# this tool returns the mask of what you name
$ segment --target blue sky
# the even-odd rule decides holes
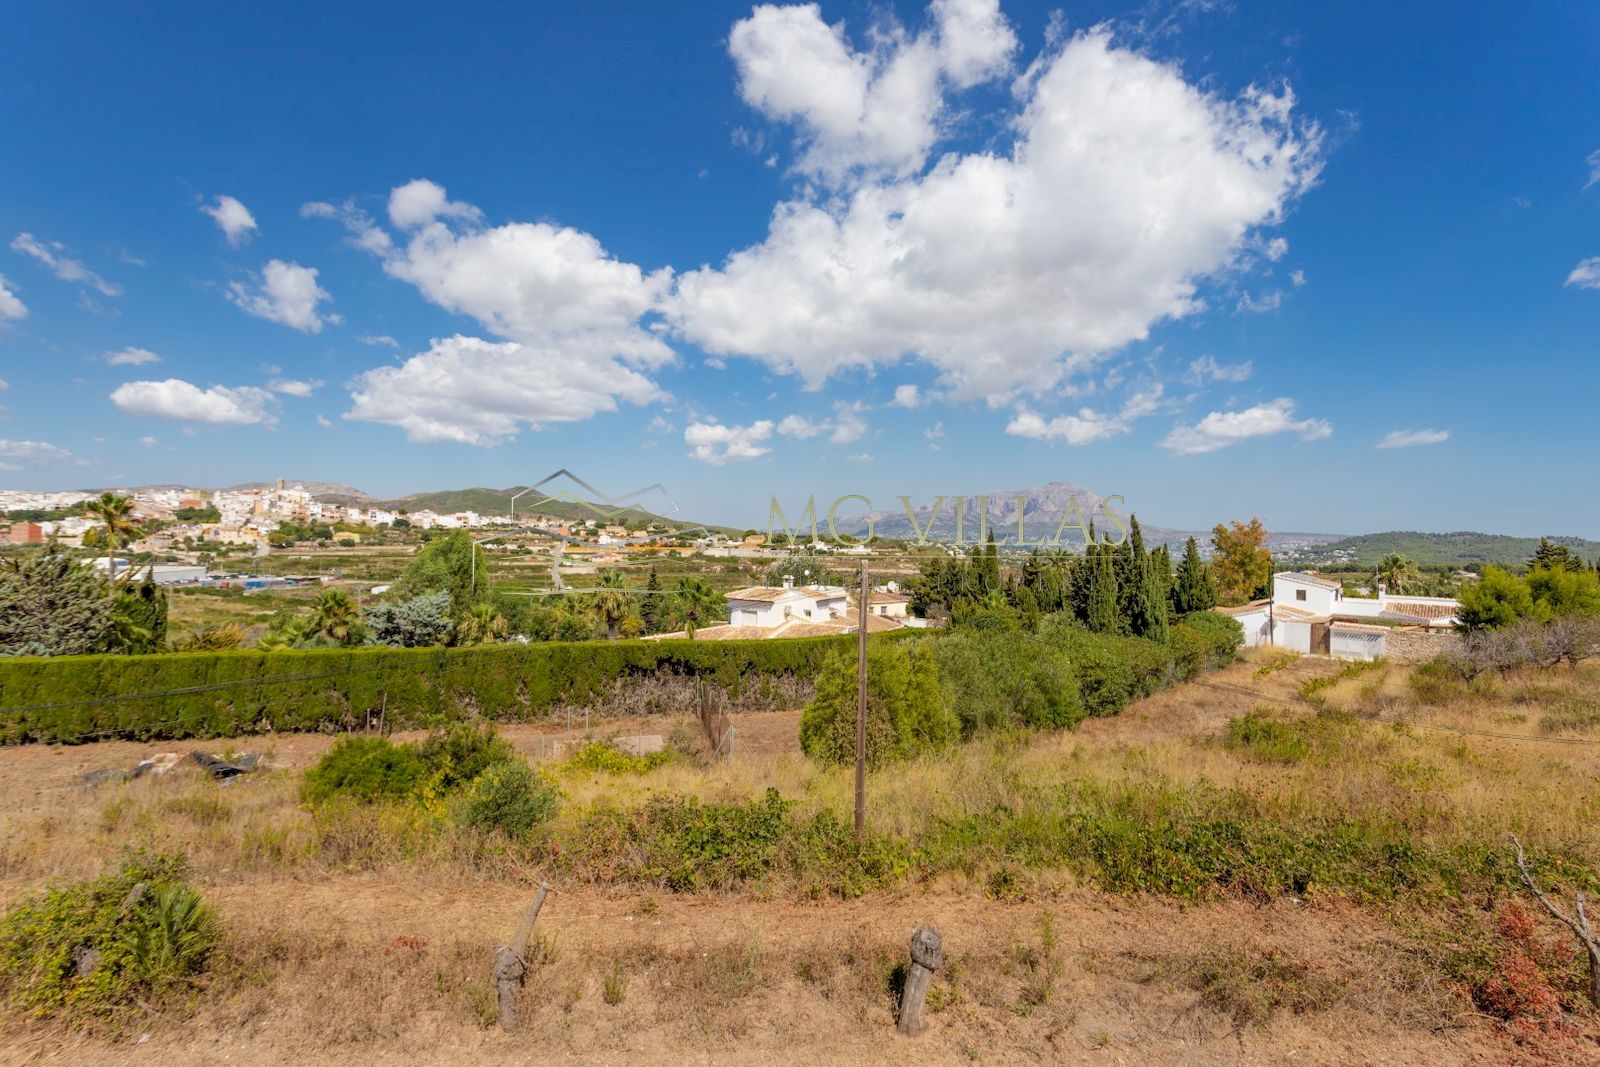
[[[936,496],[1065,480],[1120,495],[1147,521],[1189,528],[1257,513],[1275,530],[1477,529],[1600,536],[1591,372],[1600,320],[1600,16],[1590,5],[1035,4],[944,0],[923,5],[572,5],[22,5],[0,6],[0,381],[0,484],[40,488],[176,482],[211,486],[282,476],[346,482],[376,494],[532,481],[563,465],[614,492],[659,479],[694,517],[764,526],[767,498]]]

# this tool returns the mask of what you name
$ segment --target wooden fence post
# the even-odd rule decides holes
[[[933,975],[942,962],[941,938],[936,929],[927,924],[919,924],[911,938],[910,947],[911,964],[904,984],[898,1022],[899,1032],[909,1036],[919,1035],[927,1026],[923,1017],[926,995]]]
[[[509,1031],[515,1027],[517,1018],[518,994],[526,972],[525,953],[537,918],[549,891],[549,885],[542,883],[511,944],[497,946],[495,958],[495,977],[497,985],[500,1027]]]

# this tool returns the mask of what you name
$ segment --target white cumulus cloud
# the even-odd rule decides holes
[[[1153,414],[1160,406],[1163,390],[1157,385],[1133,394],[1118,412],[1103,412],[1085,406],[1075,414],[1066,414],[1047,419],[1025,407],[1021,407],[1005,429],[1009,435],[1039,440],[1061,441],[1069,445],[1080,445],[1129,433],[1137,419]]]
[[[961,90],[1007,73],[1017,41],[996,0],[936,0],[930,7],[930,25],[917,35],[896,24],[880,25],[867,51],[854,48],[840,25],[826,25],[818,5],[761,5],[732,28],[727,46],[739,73],[739,89],[744,101],[768,118],[796,125],[802,153],[797,168],[835,184],[856,173],[905,176],[921,168],[939,134],[939,122],[945,109],[942,84]]]
[[[12,289],[13,284],[4,275],[0,275],[0,323],[26,318],[29,310]]]
[[[457,219],[469,223],[482,222],[481,212],[473,205],[448,200],[445,189],[431,180],[417,179],[392,190],[389,202],[390,221],[400,229],[411,230],[441,218]]]
[[[1570,273],[1565,282],[1565,286],[1593,289],[1600,289],[1600,255],[1582,260]]]
[[[430,349],[396,366],[377,367],[358,376],[351,386],[353,405],[346,418],[399,426],[412,441],[491,445],[514,437],[521,424],[537,428],[587,419],[599,411],[615,410],[619,399],[641,405],[664,397],[659,388],[642,373],[603,361],[571,360],[559,348],[540,348],[515,342],[495,342],[459,335],[433,341]]]
[[[745,97],[771,118],[792,117],[810,131],[803,165],[837,186],[830,193],[808,188],[776,207],[764,242],[731,254],[723,264],[681,274],[668,316],[680,335],[715,355],[747,355],[816,387],[845,367],[885,365],[909,356],[930,362],[956,398],[1044,393],[1165,321],[1193,315],[1205,307],[1202,284],[1260,259],[1263,234],[1313,182],[1322,162],[1318,129],[1295,118],[1291,91],[1253,88],[1231,98],[1186,80],[1182,71],[1117,43],[1106,29],[1086,30],[1052,51],[1019,84],[1010,150],[945,155],[923,169],[930,103],[916,94],[893,105],[889,128],[910,140],[863,135],[875,76],[887,79],[897,60],[928,47],[924,37],[893,36],[868,58],[851,51],[813,8],[762,7],[729,38]],[[874,178],[837,177],[870,162],[879,166]]]
[[[671,285],[671,270],[651,272],[612,257],[590,233],[542,222],[486,226],[478,209],[449,199],[443,187],[421,179],[395,189],[390,196],[390,221],[409,233],[402,245],[357,208],[307,204],[302,213],[339,220],[352,232],[352,243],[378,257],[387,274],[414,285],[425,298],[448,311],[469,316],[506,343],[459,336],[442,341],[398,367],[379,367],[358,378],[350,418],[389,423],[404,428],[414,440],[492,444],[514,436],[519,425],[535,427],[585,419],[624,403],[645,404],[667,396],[646,373],[676,359],[671,347],[640,320],[658,310]]]
[[[918,405],[920,397],[919,387],[915,384],[902,384],[895,388],[892,405],[896,407],[911,409]]]
[[[201,204],[199,210],[213,219],[221,230],[230,246],[238,247],[248,241],[259,228],[253,215],[241,201],[229,195],[218,195],[212,204]]]
[[[401,347],[398,341],[392,337],[387,335],[363,335],[358,338],[360,343],[369,346],[380,346],[384,347],[397,348]]]
[[[1210,413],[1193,426],[1176,426],[1162,442],[1164,448],[1179,454],[1201,454],[1214,452],[1256,437],[1295,432],[1302,440],[1310,441],[1328,437],[1332,432],[1331,424],[1324,420],[1313,418],[1294,420],[1294,402],[1286,398],[1280,398],[1239,411]]]
[[[711,422],[694,422],[685,427],[684,440],[691,448],[688,458],[714,466],[720,466],[731,461],[753,460],[769,454],[772,448],[767,444],[775,428],[770,420],[760,420],[747,426],[732,426]]]
[[[50,443],[31,440],[17,440],[0,438],[0,470],[15,471],[34,466],[66,462],[72,459],[72,452]]]
[[[167,379],[162,381],[147,380],[124,383],[110,394],[110,398],[118,409],[130,415],[221,425],[273,425],[277,422],[276,403],[270,391],[252,386],[236,387],[213,386],[203,389],[182,379]]]
[[[13,250],[30,256],[49,269],[60,280],[85,285],[109,297],[121,296],[123,290],[120,285],[106,280],[77,260],[65,255],[65,246],[57,242],[42,242],[29,233],[23,232],[14,239],[10,246]]]
[[[830,443],[839,444],[851,443],[862,437],[870,429],[864,417],[866,406],[859,402],[838,401],[834,406],[834,416],[829,419],[815,420],[795,414],[788,415],[777,424],[777,433],[806,440],[828,432]]]
[[[319,333],[325,324],[336,324],[341,321],[337,315],[320,312],[319,305],[325,301],[331,301],[331,295],[317,283],[318,270],[291,262],[274,259],[266,263],[254,289],[241,282],[230,283],[227,292],[228,299],[250,315],[281,324],[306,333]]]
[[[297,398],[305,398],[309,397],[326,383],[320,379],[300,380],[273,378],[267,383],[267,387],[270,391]]]
[[[113,366],[138,366],[161,362],[161,357],[153,352],[143,348],[130,346],[118,351],[108,352],[105,357],[106,363]]]
[[[777,426],[777,431],[780,435],[789,436],[801,439],[809,439],[817,436],[826,431],[826,425],[799,415],[791,414],[782,419]]]
[[[1404,448],[1435,445],[1446,442],[1450,436],[1450,431],[1431,429],[1406,429],[1392,431],[1383,437],[1375,447],[1382,449]]]
[[[1184,379],[1188,384],[1197,386],[1212,382],[1242,382],[1248,380],[1253,372],[1253,364],[1249,360],[1236,364],[1222,364],[1211,355],[1205,355],[1191,362]]]

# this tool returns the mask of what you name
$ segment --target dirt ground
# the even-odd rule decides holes
[[[493,949],[513,933],[539,875],[472,881],[440,870],[405,869],[387,872],[197,872],[228,933],[228,961],[213,994],[182,1012],[146,1014],[110,1038],[15,1022],[0,1028],[0,1064],[435,1064],[922,1064],[1333,1065],[1600,1064],[1593,1038],[1526,1049],[1466,1013],[1439,1010],[1460,1000],[1415,965],[1391,922],[1345,904],[1288,899],[1183,906],[1160,899],[1119,897],[1076,886],[1066,875],[1042,877],[1021,902],[995,901],[980,882],[951,877],[846,901],[687,896],[557,885],[541,915],[516,1031],[493,1028]],[[0,749],[0,835],[58,808],[88,770],[126,767],[157,751],[261,751],[275,768],[303,769],[333,741],[325,736],[277,735],[226,742],[128,743]],[[1143,702],[1114,719],[1090,720],[1076,736],[1084,744],[1133,744],[1205,730],[1254,706],[1250,694],[1186,685]],[[943,935],[946,961],[934,983],[928,1032],[910,1039],[894,1031],[892,983],[914,927],[932,922]],[[739,716],[740,758],[770,761],[795,751],[796,712]],[[1327,664],[1296,665],[1262,678],[1246,663],[1210,679],[1282,696]],[[584,736],[583,723],[506,727],[502,733],[533,759],[549,754],[552,740]],[[687,722],[661,719],[591,722],[595,734],[670,733]],[[37,885],[0,872],[0,906]],[[1279,975],[1266,1008],[1260,974]]]
[[[1354,913],[1292,905],[1179,908],[1152,902],[1132,904],[1073,890],[1045,903],[1002,905],[954,889],[814,907],[786,903],[620,897],[583,893],[552,895],[539,924],[555,944],[556,961],[536,966],[525,987],[523,1028],[509,1035],[406,1004],[436,957],[472,944],[483,972],[490,970],[493,934],[511,932],[528,896],[527,887],[396,885],[357,877],[291,887],[273,883],[219,887],[211,893],[228,924],[264,944],[289,932],[357,955],[343,966],[317,955],[304,980],[280,979],[270,997],[247,993],[182,1021],[149,1020],[114,1044],[55,1033],[10,1034],[0,1063],[310,1064],[365,1063],[672,1063],[738,1064],[1059,1063],[1176,1065],[1299,1064],[1445,1065],[1505,1063],[1468,1028],[1436,1033],[1381,1022],[1367,1012],[1275,1017],[1269,1026],[1244,1026],[1153,979],[1163,959],[1184,957],[1198,946],[1243,953],[1298,952],[1315,942],[1321,968],[1362,970],[1364,950],[1387,935]],[[878,971],[922,920],[940,928],[958,991],[953,1003],[932,1014],[929,1032],[913,1039],[896,1034],[887,990],[875,997],[851,970]],[[1003,971],[1020,946],[1035,946],[1046,914],[1054,925],[1059,969],[1049,1001],[1024,1014],[1010,1000],[1020,975],[981,991],[961,989],[961,971]],[[759,988],[730,988],[698,960],[738,960],[743,952],[759,954]],[[618,960],[629,980],[621,1003],[609,1003],[602,986]],[[307,1015],[337,1013],[341,1026],[306,1033]],[[815,976],[805,969],[818,959],[843,961],[836,973]]]

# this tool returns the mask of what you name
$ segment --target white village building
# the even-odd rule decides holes
[[[1369,660],[1385,655],[1388,635],[1397,630],[1451,630],[1457,625],[1460,605],[1455,599],[1389,595],[1381,583],[1376,598],[1346,596],[1340,583],[1302,572],[1284,572],[1273,575],[1272,597],[1243,606],[1214,609],[1235,618],[1244,628],[1244,647],[1271,645],[1306,654],[1323,654],[1341,658]]]

